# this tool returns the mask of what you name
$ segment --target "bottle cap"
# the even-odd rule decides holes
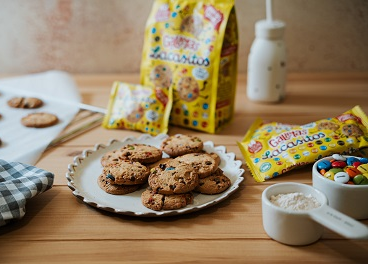
[[[277,20],[267,21],[269,20],[261,20],[257,22],[256,21],[255,27],[256,37],[266,38],[271,39],[279,39],[283,38],[283,36],[285,29],[285,23],[281,21]]]

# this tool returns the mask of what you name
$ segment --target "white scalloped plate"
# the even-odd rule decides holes
[[[93,150],[84,150],[82,155],[74,157],[74,164],[69,164],[66,176],[68,182],[68,186],[76,197],[83,200],[83,202],[99,209],[120,214],[147,217],[169,216],[183,214],[200,210],[214,205],[227,198],[238,189],[239,185],[243,180],[244,169],[241,168],[242,162],[235,159],[235,153],[227,153],[225,146],[216,146],[210,141],[204,142],[204,150],[217,153],[221,159],[220,167],[231,180],[232,186],[221,194],[215,195],[206,195],[194,193],[194,202],[184,208],[176,210],[154,211],[142,205],[140,197],[145,188],[126,195],[112,195],[105,192],[98,186],[97,179],[102,170],[100,159],[104,153],[132,143],[137,143],[148,144],[159,148],[162,140],[169,136],[165,134],[161,134],[155,137],[148,135],[144,135],[138,138],[133,137],[129,137],[121,141],[117,140],[111,140],[108,145],[96,144]]]

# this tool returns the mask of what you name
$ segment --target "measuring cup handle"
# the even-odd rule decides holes
[[[312,219],[329,229],[347,238],[352,239],[368,239],[368,227],[352,218],[332,208],[327,205],[323,205],[316,209],[309,211],[309,214]]]

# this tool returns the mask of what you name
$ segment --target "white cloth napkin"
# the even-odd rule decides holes
[[[60,71],[49,71],[41,73],[33,74],[17,77],[0,79],[0,113],[2,116],[0,119],[0,138],[2,141],[0,148],[0,158],[12,162],[21,162],[27,164],[34,165],[38,160],[51,141],[57,137],[70,122],[79,110],[78,104],[81,100],[77,87],[73,79],[68,73]],[[52,113],[58,116],[59,120],[59,124],[46,128],[31,128],[25,127],[20,123],[21,118],[32,112],[47,112]],[[24,109],[12,108],[7,105],[7,101],[12,98],[21,96],[30,96],[42,99],[45,103],[42,107],[35,109]]]

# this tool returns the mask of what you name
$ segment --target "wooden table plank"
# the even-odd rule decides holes
[[[14,263],[14,256],[17,256],[18,263],[40,263],[40,261],[47,263],[170,263],[276,263],[310,263],[318,261],[318,263],[365,263],[368,257],[365,243],[361,241],[350,241],[342,244],[342,240],[325,240],[305,247],[292,247],[283,245],[271,240],[258,239],[192,240],[172,240],[168,241],[159,239],[153,240],[111,240],[107,241],[85,240],[81,239],[73,242],[69,241],[19,241],[3,244],[1,260],[3,264],[8,263]]]

